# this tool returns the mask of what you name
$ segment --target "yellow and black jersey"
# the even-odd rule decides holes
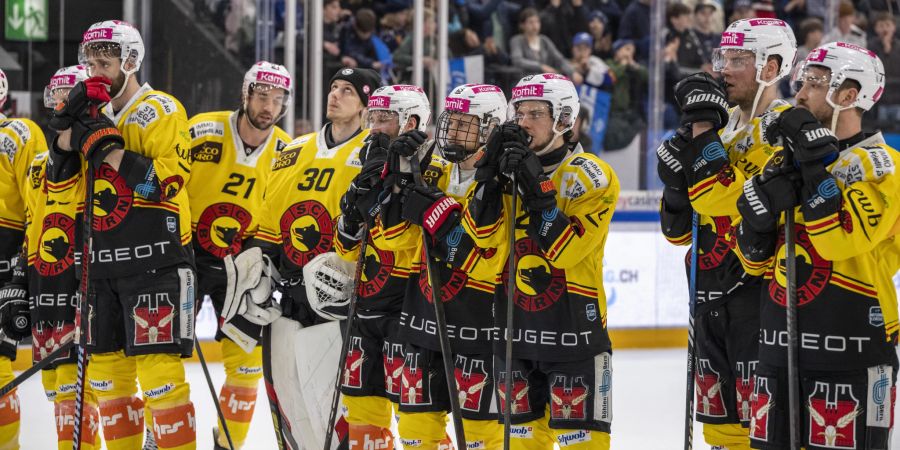
[[[26,192],[27,215],[25,249],[27,256],[27,278],[33,328],[33,358],[35,362],[40,361],[60,343],[72,339],[74,335],[77,292],[79,284],[75,264],[80,251],[76,251],[76,238],[83,228],[80,216],[83,212],[84,198],[83,184],[77,189],[70,189],[53,181],[53,173],[48,178],[47,167],[49,153],[45,152],[37,155],[31,164]],[[55,201],[48,201],[52,192]],[[67,355],[60,359],[72,357]]]
[[[33,121],[26,119],[12,119],[0,115],[0,284],[9,280],[12,274],[10,265],[12,257],[20,252],[24,235],[25,211],[24,195],[29,182],[28,177],[30,165],[36,154],[47,151],[47,144],[43,133]]]
[[[464,230],[460,224],[440,241],[433,241],[430,249],[441,285],[440,296],[444,305],[448,334],[454,352],[471,354],[478,353],[490,353],[494,327],[493,310],[494,291],[506,257],[495,248],[485,249],[478,248]],[[414,250],[410,280],[406,287],[406,293],[401,316],[401,339],[435,351],[440,351],[432,294],[421,227],[409,226],[407,222],[401,222],[390,228],[394,230],[403,229],[403,237],[390,241],[396,245],[411,245]],[[428,177],[429,181],[462,205],[466,205],[466,194],[474,183],[474,170],[464,174],[457,165],[434,156],[426,173],[433,172],[439,176]],[[400,208],[399,201],[393,205]]]
[[[239,111],[220,111],[200,114],[192,118],[189,123],[191,139],[191,176],[186,186],[191,208],[191,221],[194,238],[195,256],[200,260],[206,257],[221,259],[230,254],[240,253],[244,241],[252,237],[256,231],[265,191],[269,179],[274,158],[292,139],[276,125],[266,140],[248,154],[238,132]]]
[[[896,239],[897,224],[900,219],[900,177],[896,172],[900,157],[894,149],[886,145],[879,133],[843,151],[837,159],[827,167],[840,191],[841,207],[837,212],[812,220],[805,218],[800,205],[795,210],[795,234],[796,278],[800,341],[799,361],[802,368],[827,370],[864,368],[886,363],[894,358],[898,334],[898,305],[893,277],[900,265],[900,244]],[[760,361],[779,366],[785,365],[785,307],[786,303],[784,226],[782,219],[777,233],[766,239],[750,234],[740,226],[737,235],[738,254],[748,273],[765,276],[761,317]],[[768,163],[773,166],[781,164],[780,150]]]
[[[512,250],[515,260],[515,296],[514,357],[543,361],[569,361],[586,359],[611,349],[606,326],[606,300],[602,279],[602,259],[610,222],[619,194],[619,182],[611,167],[594,155],[586,153],[576,144],[549,177],[557,192],[557,208],[542,212],[527,212],[517,203],[515,224],[510,224],[507,215],[513,197],[505,192],[501,201],[498,187],[491,182],[479,183],[470,194],[462,221],[465,231],[481,249],[507,248],[509,227],[515,227],[515,243]],[[505,286],[510,276],[505,269],[495,290],[495,328],[505,335],[507,293]],[[502,338],[495,341],[495,351],[502,352]]]
[[[125,152],[118,171],[105,163],[93,171],[93,245],[90,274],[92,278],[112,278],[139,274],[153,269],[192,261],[187,245],[191,242],[190,213],[187,193],[183,188],[190,171],[190,138],[186,114],[183,106],[171,95],[154,90],[145,84],[120,111],[115,112],[109,103],[102,111],[115,123],[125,140]],[[54,166],[81,163],[81,170],[74,175],[78,180],[64,180],[60,184],[70,189],[80,184],[88,167],[87,162],[53,149],[49,155]]]
[[[337,232],[337,218],[340,213],[339,200],[361,168],[359,153],[365,144],[368,130],[362,130],[345,142],[329,148],[323,133],[328,133],[327,126],[322,131],[298,137],[280,152],[273,165],[259,221],[259,228],[254,238],[268,255],[275,256],[282,277],[297,281],[302,280],[302,267],[319,254],[333,250]]]
[[[736,204],[746,180],[759,173],[776,149],[765,141],[764,137],[766,128],[776,121],[780,113],[791,106],[786,102],[776,98],[761,115],[752,118],[744,126],[740,126],[741,110],[736,107],[731,109],[728,123],[719,133],[719,137],[711,142],[691,143],[711,148],[722,148],[727,156],[727,160],[707,162],[703,157],[698,165],[720,164],[715,170],[708,170],[709,176],[698,175],[688,190],[692,208],[674,214],[661,205],[660,214],[662,228],[667,241],[677,245],[690,245],[692,241],[691,223],[694,210],[699,214],[699,247],[697,281],[697,302],[699,308],[708,308],[729,298],[727,294],[737,287],[758,284],[760,279],[747,276],[734,252],[735,242],[730,232],[732,223],[739,215]],[[684,259],[689,266],[690,250]],[[705,154],[712,153],[704,149]]]

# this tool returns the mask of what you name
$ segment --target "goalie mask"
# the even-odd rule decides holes
[[[477,152],[479,148],[485,145],[493,127],[505,121],[507,109],[507,101],[500,88],[492,85],[466,84],[456,88],[446,97],[444,111],[439,118],[437,125],[436,138],[439,148],[446,160],[458,163],[466,160]]]
[[[401,133],[411,117],[416,116],[418,120],[416,129],[425,133],[431,117],[431,104],[421,87],[410,85],[392,85],[378,88],[369,97],[367,106],[366,127],[379,132],[385,133],[393,139]]]
[[[90,55],[97,54],[120,58],[120,70],[125,76],[124,82],[112,98],[118,98],[124,91],[130,77],[140,69],[145,52],[145,48],[140,34],[136,28],[127,22],[116,20],[110,20],[92,24],[83,35],[83,39],[78,49],[78,62],[88,70],[88,76],[92,76],[89,63]]]
[[[355,286],[355,268],[353,264],[340,258],[335,252],[326,252],[316,256],[303,267],[303,273],[307,297],[310,307],[321,317],[328,320],[342,320],[347,318],[350,302]]]
[[[282,89],[284,95],[280,102],[280,110],[272,121],[272,125],[280,120],[286,112],[293,93],[293,81],[291,75],[284,66],[264,61],[259,61],[250,68],[244,75],[241,92],[243,113],[248,114],[249,102],[253,94],[266,94],[267,100],[278,102],[278,96],[272,91],[276,89]],[[261,128],[251,120],[251,124],[257,128]]]
[[[79,65],[65,67],[60,69],[51,77],[50,82],[44,89],[44,106],[48,108],[53,109],[68,96],[69,91],[79,82],[87,79],[87,75],[83,66]]]

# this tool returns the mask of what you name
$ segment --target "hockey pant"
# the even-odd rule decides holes
[[[257,346],[251,353],[247,353],[228,338],[221,340],[223,360],[225,368],[226,379],[219,393],[219,402],[233,442],[236,448],[241,448],[248,434],[257,399],[258,383],[262,375],[262,347]],[[220,432],[218,436],[218,445],[227,448],[227,439],[224,432]],[[222,426],[219,422],[219,429],[222,430]]]
[[[758,363],[759,319],[759,286],[755,284],[739,289],[729,295],[729,299],[697,314],[696,323],[697,344],[695,382],[696,421],[702,422],[705,441],[712,446],[722,446],[732,450],[745,450],[751,448],[748,433],[750,422],[750,405],[755,370]]]
[[[19,449],[18,439],[20,423],[20,413],[19,400],[16,389],[0,399],[0,450],[15,449]],[[12,359],[3,354],[0,358],[0,385],[4,385],[12,381],[15,377],[12,368]]]
[[[88,379],[99,401],[100,410],[107,447],[111,450],[140,448],[144,434],[145,406],[151,417],[148,426],[152,431],[159,449],[174,449],[183,450],[196,448],[196,417],[180,356],[176,354],[157,354],[126,357],[122,351],[92,354]],[[136,378],[143,390],[143,400],[136,396],[137,391]]]
[[[343,401],[348,410],[347,415],[349,438],[349,450],[389,450],[393,449],[393,436],[390,430],[391,420],[394,406],[391,401],[383,397],[372,396],[356,397],[344,395]]]
[[[68,450],[73,448],[74,421],[76,406],[75,402],[76,394],[77,365],[73,363],[65,363],[42,371],[42,383],[48,399],[54,402],[54,412],[58,446],[58,450]],[[100,449],[99,431],[101,424],[96,395],[88,384],[85,388],[81,430],[81,448],[87,450]]]

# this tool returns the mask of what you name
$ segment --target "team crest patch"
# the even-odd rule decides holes
[[[239,253],[242,247],[244,233],[252,221],[252,216],[249,211],[242,207],[232,203],[223,202],[211,205],[204,210],[198,221],[196,234],[199,245],[206,251],[219,258]]]
[[[280,222],[281,236],[283,240],[283,248],[288,259],[296,265],[302,267],[316,256],[332,249],[334,234],[334,223],[327,210],[323,204],[315,200],[308,200],[294,204],[283,213]]]
[[[809,414],[809,428],[808,442],[812,445],[828,448],[841,449],[852,449],[857,448],[856,429],[857,417],[863,412],[859,400],[854,396],[851,384],[830,383],[817,381],[813,392],[808,399],[807,409]]]
[[[49,213],[42,222],[42,232],[39,239],[40,247],[36,254],[34,266],[40,275],[47,277],[58,275],[71,267],[75,259],[73,246],[75,230],[75,221],[67,215],[59,213]]]
[[[516,287],[514,300],[516,305],[524,311],[533,312],[539,311],[549,308],[558,301],[566,290],[565,281],[565,272],[551,265],[546,259],[535,241],[528,237],[517,240],[515,244],[516,268],[515,279]],[[504,284],[509,282],[509,271],[505,269],[503,275]]]
[[[455,375],[459,398],[459,404],[462,409],[476,412],[481,409],[482,399],[485,388],[489,382],[484,360],[468,357],[461,355],[457,355],[456,362]]]
[[[93,204],[94,212],[92,228],[98,231],[108,231],[117,227],[125,218],[131,209],[133,201],[133,192],[127,185],[122,177],[110,166],[104,163],[95,173]]]
[[[136,304],[132,310],[132,316],[134,323],[134,331],[133,344],[137,346],[174,343],[174,328],[176,309],[170,298],[168,293],[143,294],[139,295]]]
[[[361,345],[362,338],[358,336],[351,337],[351,346],[346,356],[346,360],[343,375],[342,386],[349,388],[362,388],[362,367],[366,357],[365,352]]]

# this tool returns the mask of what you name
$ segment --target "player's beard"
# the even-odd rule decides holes
[[[275,117],[270,117],[267,119],[260,119],[261,113],[255,112],[248,106],[246,110],[246,116],[250,124],[257,129],[262,130],[267,130],[271,128],[275,123]]]
[[[112,83],[110,87],[109,93],[112,98],[118,95],[126,82],[126,74],[120,70],[116,76]]]

